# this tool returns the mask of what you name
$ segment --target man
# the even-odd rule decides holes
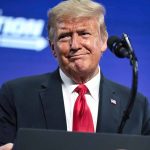
[[[88,132],[98,132],[117,133],[117,129],[119,125],[124,111],[128,103],[130,93],[129,89],[125,87],[104,78],[100,70],[99,63],[102,55],[105,51],[107,46],[107,33],[104,21],[104,13],[105,11],[102,5],[89,0],[67,0],[69,1],[64,1],[49,11],[49,17],[48,28],[49,40],[53,54],[57,61],[58,61],[59,67],[55,72],[37,76],[23,78],[8,82],[2,86],[0,93],[0,145],[7,144],[1,147],[1,149],[10,149],[13,147],[13,143],[15,139],[17,130],[22,127],[31,128],[40,128],[60,130]],[[130,134],[141,134],[145,135],[150,134],[150,111],[147,99],[139,93],[136,98],[135,105],[130,118],[125,126],[123,133]],[[84,111],[78,113],[80,107],[84,106]],[[84,100],[84,104],[80,100]]]

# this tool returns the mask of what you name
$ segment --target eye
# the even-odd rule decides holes
[[[83,37],[89,37],[90,35],[90,33],[88,32],[84,32],[86,31],[82,32],[79,34]]]
[[[71,39],[71,35],[68,33],[64,33],[60,35],[59,34],[59,38],[58,36],[59,41],[66,41]]]

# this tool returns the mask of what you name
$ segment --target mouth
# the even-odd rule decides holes
[[[84,57],[89,54],[86,53],[82,53],[80,54],[71,54],[67,57],[70,59],[79,59]]]

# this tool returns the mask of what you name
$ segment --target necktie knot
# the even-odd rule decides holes
[[[88,88],[83,84],[79,84],[75,89],[74,91],[78,93],[78,94],[82,94],[83,95],[87,93],[88,92]]]

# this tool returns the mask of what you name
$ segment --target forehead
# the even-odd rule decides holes
[[[74,30],[85,30],[83,29],[90,30],[94,30],[96,29],[97,31],[98,27],[98,23],[96,19],[94,18],[89,18],[91,19],[87,18],[79,18],[77,19],[67,19],[60,21],[59,20],[56,24],[56,31],[60,31],[67,30],[71,31]]]

